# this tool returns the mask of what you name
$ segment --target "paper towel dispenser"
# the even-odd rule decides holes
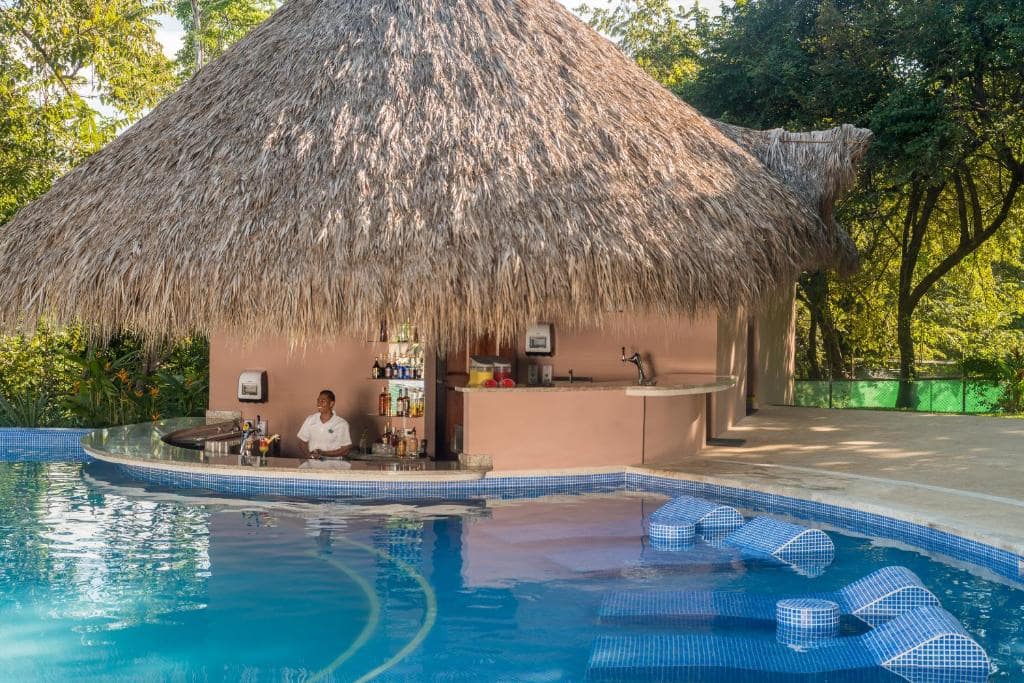
[[[528,356],[550,356],[554,354],[554,348],[553,331],[552,324],[532,324],[527,330],[525,344],[525,354]]]
[[[244,402],[267,402],[267,372],[264,370],[245,370],[240,375],[238,381],[237,400]]]

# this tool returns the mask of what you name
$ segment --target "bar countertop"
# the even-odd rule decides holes
[[[714,393],[734,387],[737,382],[737,376],[692,373],[694,374],[671,374],[655,377],[654,385],[639,385],[634,381],[626,380],[558,382],[550,386],[529,386],[521,385],[511,388],[483,387],[455,387],[455,391],[463,393],[476,393],[515,394],[525,392],[568,392],[591,391],[610,391],[623,392],[629,396],[652,397],[666,397]]]
[[[362,480],[387,480],[397,477],[428,481],[432,479],[450,481],[482,479],[483,470],[460,468],[457,463],[437,462],[424,459],[367,458],[350,463],[351,468],[324,469],[317,467],[309,469],[299,468],[304,459],[283,457],[267,457],[265,466],[257,467],[241,464],[237,454],[212,454],[168,444],[161,439],[165,434],[182,428],[199,426],[206,423],[205,418],[174,418],[154,422],[97,429],[84,435],[80,442],[86,453],[99,460],[121,465],[144,465],[161,469],[218,472],[240,475],[258,474],[262,476],[322,479]]]

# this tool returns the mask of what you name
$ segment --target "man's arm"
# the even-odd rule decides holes
[[[327,457],[341,457],[347,455],[353,448],[352,444],[348,444],[348,445],[340,447],[340,448],[328,451],[324,450],[319,452],[321,455]]]
[[[311,457],[309,449],[309,442],[311,435],[307,419],[302,425],[297,435],[297,437],[300,443],[300,448],[304,457]]]

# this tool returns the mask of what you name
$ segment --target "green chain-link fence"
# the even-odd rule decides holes
[[[923,379],[912,382],[913,399],[911,409],[923,412],[958,413],[984,413],[999,412],[998,401],[1004,390],[1004,383],[992,380],[958,379]],[[835,408],[895,408],[899,387],[899,380],[799,380],[795,381],[794,406]]]

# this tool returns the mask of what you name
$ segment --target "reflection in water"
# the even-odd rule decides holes
[[[208,511],[202,506],[154,502],[91,491],[79,475],[80,464],[48,465],[25,463],[0,467],[0,486],[5,504],[0,508],[0,531],[5,562],[0,567],[0,598],[10,599],[16,590],[23,596],[25,583],[31,583],[33,603],[50,619],[78,619],[80,631],[101,631],[157,622],[166,614],[204,607],[205,583],[210,571]]]

